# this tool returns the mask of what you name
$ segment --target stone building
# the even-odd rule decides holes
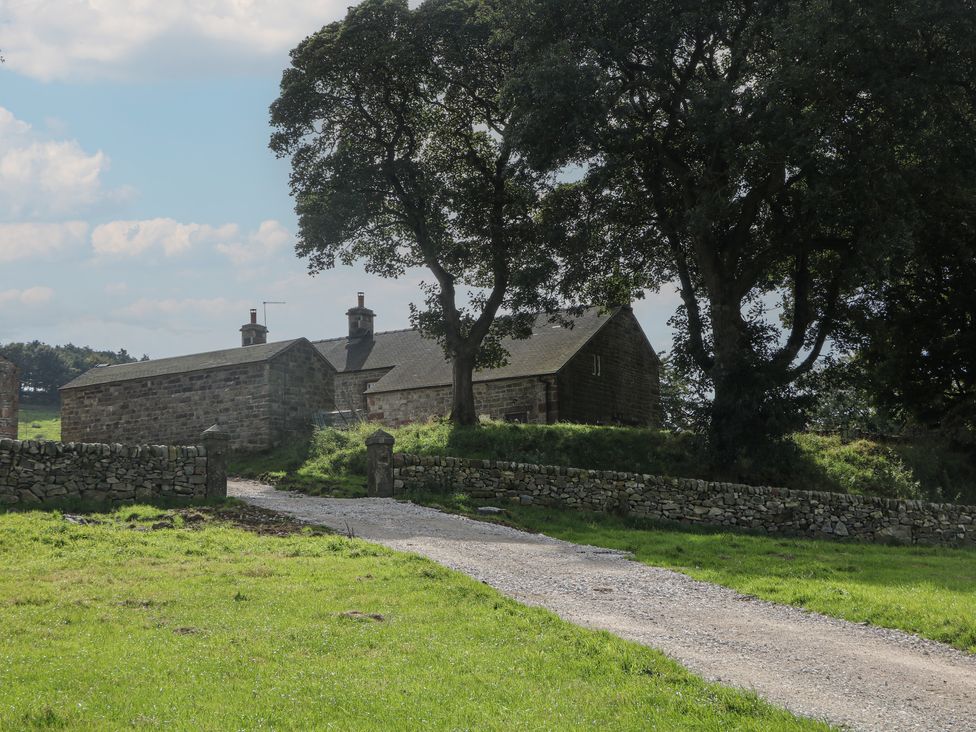
[[[202,432],[216,423],[229,434],[232,449],[261,450],[279,444],[286,435],[306,428],[315,414],[333,408],[334,367],[305,339],[264,344],[265,329],[259,333],[254,345],[194,355],[94,368],[62,387],[62,441],[137,444],[196,444]],[[242,341],[254,335],[254,330],[242,328]]]
[[[603,424],[656,425],[660,421],[659,361],[629,306],[603,313],[591,307],[568,328],[539,315],[529,339],[506,339],[503,344],[509,355],[507,366],[477,371],[473,377],[477,413],[496,419],[537,423],[564,421]],[[336,405],[339,410],[356,413],[392,427],[449,413],[452,400],[452,369],[440,346],[414,330],[374,332],[375,312],[366,308],[361,292],[357,307],[348,310],[349,330],[347,337],[313,342],[336,369],[335,386]]]
[[[266,344],[267,328],[257,323],[255,309],[241,330],[241,348],[92,369],[62,388],[62,439],[77,442],[192,444],[203,430],[216,423],[231,435],[232,449],[261,450],[278,444],[288,434],[302,429],[318,419],[346,420],[368,418],[392,427],[449,413],[452,399],[452,369],[440,346],[414,330],[374,332],[376,314],[366,306],[361,292],[357,306],[347,312],[349,326],[347,336],[312,343],[305,339]],[[658,358],[628,306],[604,313],[589,308],[567,328],[540,315],[529,339],[504,341],[509,356],[507,366],[475,372],[474,387],[478,414],[501,420],[540,423],[563,421],[603,424],[656,425],[659,421]]]
[[[16,439],[18,432],[19,395],[20,386],[19,370],[13,362],[0,355],[0,438],[9,438]]]

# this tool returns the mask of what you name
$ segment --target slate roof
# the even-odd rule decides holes
[[[297,343],[308,340],[302,338],[246,347],[240,347],[178,357],[163,358],[140,362],[92,368],[60,388],[65,389],[85,387],[113,382],[148,378],[267,361],[275,357]]]
[[[371,387],[370,392],[380,392],[448,385],[452,384],[452,368],[437,342],[424,338],[416,329],[375,333],[372,342],[358,341],[350,344],[346,337],[312,342],[340,373],[385,368],[393,368]],[[474,382],[556,374],[619,310],[603,314],[596,308],[590,308],[575,320],[572,328],[552,324],[545,315],[538,315],[530,338],[519,340],[507,338],[502,342],[509,354],[507,366],[475,371]]]

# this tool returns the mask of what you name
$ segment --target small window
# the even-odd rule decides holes
[[[602,376],[602,356],[594,354],[592,357],[593,361],[592,366],[592,376]]]
[[[504,414],[504,421],[508,422],[519,423],[527,423],[528,419],[528,415],[527,411],[522,411],[518,412],[512,412]]]
[[[365,387],[365,391],[370,391],[374,387],[377,382],[378,384],[378,380],[367,382],[366,381]]]

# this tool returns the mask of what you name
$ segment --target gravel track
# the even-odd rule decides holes
[[[230,481],[228,495],[313,523],[322,524],[398,550],[417,553],[481,580],[520,602],[547,608],[572,623],[603,630],[661,650],[704,678],[755,691],[766,699],[793,712],[859,730],[941,730],[976,731],[976,657],[906,633],[847,622],[756,599],[667,570],[646,566],[614,551],[569,543],[390,499],[332,499],[282,491],[251,481]]]

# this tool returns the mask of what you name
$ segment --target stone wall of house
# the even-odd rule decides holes
[[[915,544],[976,545],[976,506],[969,506],[744,485],[606,471],[441,457],[422,457],[396,453],[393,467],[394,490],[419,489],[466,492],[477,500],[508,501],[593,511],[624,512],[638,517],[812,538],[837,538]]]
[[[0,439],[0,506],[24,506],[73,501],[115,505],[160,499],[191,501],[207,497],[208,454],[204,447],[129,446],[101,444],[66,444],[53,442]]]
[[[7,438],[16,439],[18,432],[19,398],[20,383],[18,370],[15,364],[0,355],[0,438]]]
[[[546,384],[539,376],[474,383],[474,394],[477,414],[500,420],[513,419],[534,423],[546,423]],[[433,416],[443,416],[450,413],[452,404],[452,388],[448,386],[375,393],[367,392],[369,419],[393,427],[426,420]]]
[[[630,309],[622,308],[619,313],[596,334],[563,368],[558,375],[559,403],[559,420],[582,423],[654,426],[661,424],[660,403],[659,361]]]
[[[384,368],[350,372],[337,373],[335,377],[335,401],[336,409],[346,411],[354,411],[366,415],[368,410],[366,392],[369,384],[377,381],[389,372],[392,368]]]
[[[300,344],[287,349],[268,363],[269,370],[271,435],[272,443],[277,443],[291,435],[309,429],[315,413],[335,410],[334,393],[334,369],[311,345]],[[226,423],[220,421],[221,428]]]
[[[188,445],[195,444],[203,430],[217,423],[231,435],[231,449],[258,450],[270,447],[274,440],[271,419],[271,388],[267,361],[212,369],[116,382],[62,390],[62,441],[69,442]]]

